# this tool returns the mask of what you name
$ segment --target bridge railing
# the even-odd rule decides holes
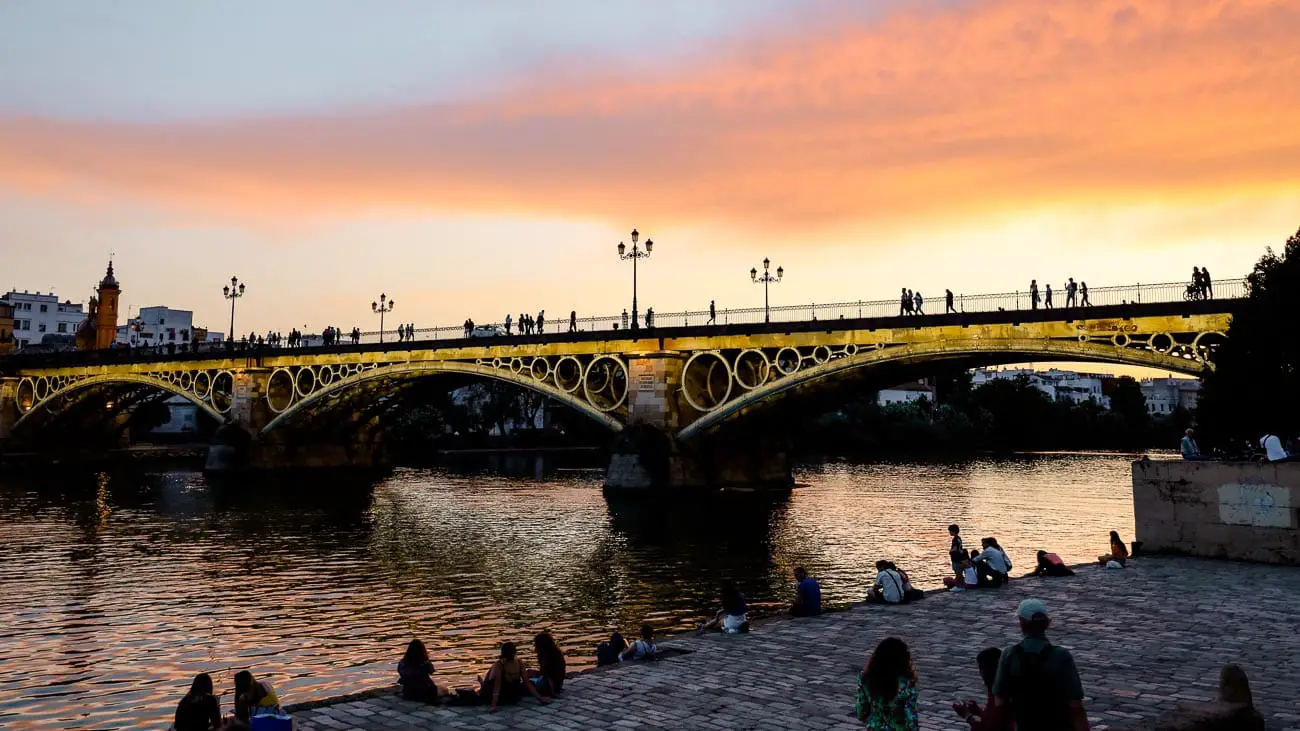
[[[804,322],[820,320],[891,317],[900,315],[900,298],[774,306],[769,309],[771,322]],[[1082,289],[1076,294],[1074,307],[1185,301],[1188,297],[1187,281],[1098,287],[1087,290],[1086,305]],[[969,295],[954,292],[953,309],[958,312],[1020,311],[1033,309],[1030,291],[1021,291]],[[654,324],[662,327],[709,325],[710,312],[704,309],[654,313]],[[716,324],[755,324],[765,322],[764,307],[741,308],[716,308]],[[578,317],[576,325],[579,331],[613,331],[627,328],[621,313],[615,315]],[[1213,299],[1234,299],[1247,297],[1247,279],[1239,278],[1213,282]],[[465,337],[464,325],[416,328],[414,340],[452,339]],[[946,309],[946,291],[923,293],[923,314],[943,314]],[[570,324],[568,316],[545,320],[545,333],[568,332]],[[1059,309],[1067,306],[1066,293],[1063,286],[1052,291],[1052,306]],[[379,342],[378,330],[361,333],[361,343]],[[383,339],[387,342],[397,341],[396,329],[385,331]],[[1040,290],[1039,308],[1045,308],[1046,284]],[[501,321],[475,324],[503,326]],[[517,332],[517,322],[512,322],[511,333]],[[645,312],[641,312],[643,326]]]

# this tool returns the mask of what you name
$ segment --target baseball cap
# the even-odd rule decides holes
[[[1035,599],[1025,599],[1019,603],[1017,615],[1020,619],[1031,620],[1036,616],[1040,615],[1044,618],[1048,618],[1048,612],[1046,606],[1041,600]]]

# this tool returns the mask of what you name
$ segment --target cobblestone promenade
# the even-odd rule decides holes
[[[905,607],[862,607],[817,618],[760,623],[750,635],[673,637],[660,644],[691,652],[661,661],[582,673],[566,682],[564,697],[543,708],[530,699],[492,715],[483,708],[438,708],[405,702],[391,695],[297,712],[300,731],[407,729],[861,729],[852,715],[856,675],[874,644],[888,635],[900,636],[911,646],[918,667],[922,729],[964,729],[949,707],[956,697],[984,698],[973,657],[984,646],[1006,646],[1019,637],[1014,612],[1019,600],[1032,596],[1046,600],[1055,623],[1050,638],[1072,651],[1080,668],[1094,730],[1157,715],[1183,700],[1211,700],[1216,696],[1220,664],[1237,661],[1248,672],[1256,704],[1274,731],[1300,731],[1300,569],[1147,556],[1123,571],[1081,570],[1076,578],[1015,580],[1006,589],[935,595]],[[593,648],[565,648],[571,656]]]

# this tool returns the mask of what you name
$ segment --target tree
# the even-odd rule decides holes
[[[1300,404],[1300,330],[1295,327],[1295,319],[1300,310],[1300,229],[1287,239],[1280,256],[1269,248],[1247,279],[1248,295],[1244,302],[1234,311],[1226,342],[1218,347],[1215,356],[1215,370],[1205,378],[1196,415],[1203,442],[1223,447],[1236,440],[1253,439],[1266,432],[1295,432],[1295,422]]]

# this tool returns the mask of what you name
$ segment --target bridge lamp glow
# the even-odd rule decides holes
[[[783,267],[778,266],[775,277],[770,272],[770,259],[766,258],[763,261],[764,269],[762,274],[760,275],[756,267],[751,269],[751,279],[753,283],[760,283],[764,284],[765,299],[765,322],[770,322],[770,302],[768,289],[771,283],[779,283],[783,278]]]
[[[650,257],[653,247],[653,241],[648,238],[643,251],[638,245],[639,239],[639,233],[635,228],[631,233],[632,247],[630,252],[622,241],[617,246],[618,257],[622,260],[631,260],[633,264],[633,292],[631,328],[635,329],[639,328],[637,293],[637,259]]]

